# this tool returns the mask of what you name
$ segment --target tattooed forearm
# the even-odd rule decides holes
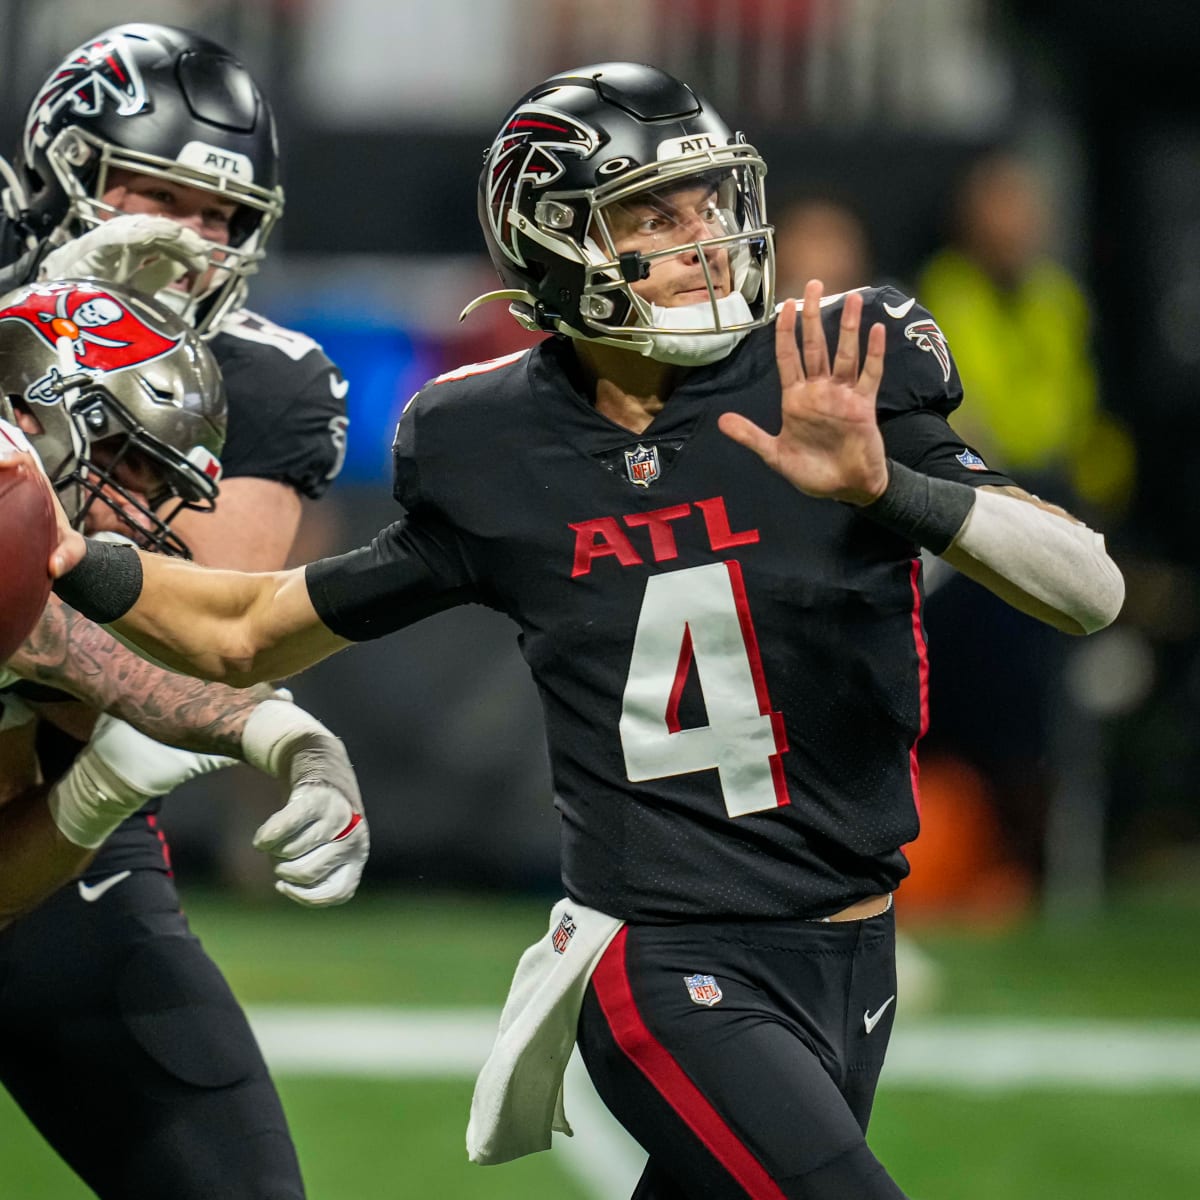
[[[6,665],[23,678],[64,690],[90,706],[123,719],[150,737],[191,750],[240,756],[240,736],[250,712],[273,691],[267,684],[240,690],[179,675],[145,661],[103,629],[52,598],[35,630]]]

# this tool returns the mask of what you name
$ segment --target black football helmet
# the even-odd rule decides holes
[[[774,309],[774,253],[772,229],[766,222],[763,189],[766,166],[756,151],[685,84],[653,66],[630,63],[605,63],[562,72],[529,91],[514,105],[487,153],[479,187],[479,215],[489,252],[506,289],[476,300],[466,311],[489,299],[510,299],[510,311],[525,328],[599,340],[651,354],[652,332],[664,328],[663,311],[647,302],[630,286],[647,277],[658,260],[687,253],[702,266],[696,333],[717,334],[748,330],[769,320]],[[660,248],[623,253],[616,247],[617,214],[651,211],[670,215],[671,195],[700,184],[706,194],[704,223],[687,232],[675,221],[676,234]],[[743,298],[730,325],[729,310],[717,303],[722,292]],[[717,283],[711,266],[719,261],[724,282]]]
[[[213,330],[224,314],[244,301],[247,276],[256,270],[272,227],[283,212],[283,193],[278,181],[278,147],[272,111],[246,68],[222,47],[190,31],[157,24],[131,23],[105,30],[69,53],[40,88],[28,111],[16,167],[22,195],[7,204],[35,242],[58,246],[118,212],[101,201],[114,168],[163,178],[237,203],[228,246],[210,243],[210,270],[194,281],[191,292],[165,292],[159,296],[202,333]]]
[[[213,509],[221,473],[219,458],[226,435],[226,400],[220,371],[205,341],[181,319],[152,298],[118,285],[92,280],[64,280],[30,284],[0,298],[0,415],[19,424],[18,413],[32,418],[29,436],[73,526],[81,529],[93,504],[108,504],[140,545],[189,558],[188,547],[169,526],[181,508]]]

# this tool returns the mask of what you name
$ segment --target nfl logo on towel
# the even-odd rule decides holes
[[[638,486],[647,487],[660,475],[660,460],[657,446],[646,447],[639,443],[635,449],[623,451],[627,474],[631,482]]]
[[[711,1007],[720,1001],[723,997],[723,993],[713,976],[705,974],[696,974],[684,977],[684,981],[688,989],[690,997],[696,1004]]]
[[[576,925],[569,914],[564,914],[551,936],[554,952],[560,955],[564,953],[576,931]]]

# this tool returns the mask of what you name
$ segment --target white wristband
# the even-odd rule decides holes
[[[285,700],[270,699],[262,702],[250,714],[242,733],[242,747],[246,762],[275,778],[281,777],[288,767],[287,755],[299,738],[313,734],[333,736],[325,726],[308,712]]]

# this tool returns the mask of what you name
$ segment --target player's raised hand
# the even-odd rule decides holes
[[[780,434],[773,436],[740,414],[724,413],[718,423],[725,434],[754,452],[805,494],[863,505],[877,499],[888,483],[885,451],[876,416],[876,397],[882,377],[886,335],[883,324],[875,324],[870,331],[865,361],[859,371],[859,337],[863,304],[861,293],[849,292],[844,301],[836,353],[831,366],[820,311],[822,284],[814,279],[806,285],[801,318],[802,359],[795,337],[796,303],[786,300],[776,320],[776,360],[780,378],[782,415]]]

